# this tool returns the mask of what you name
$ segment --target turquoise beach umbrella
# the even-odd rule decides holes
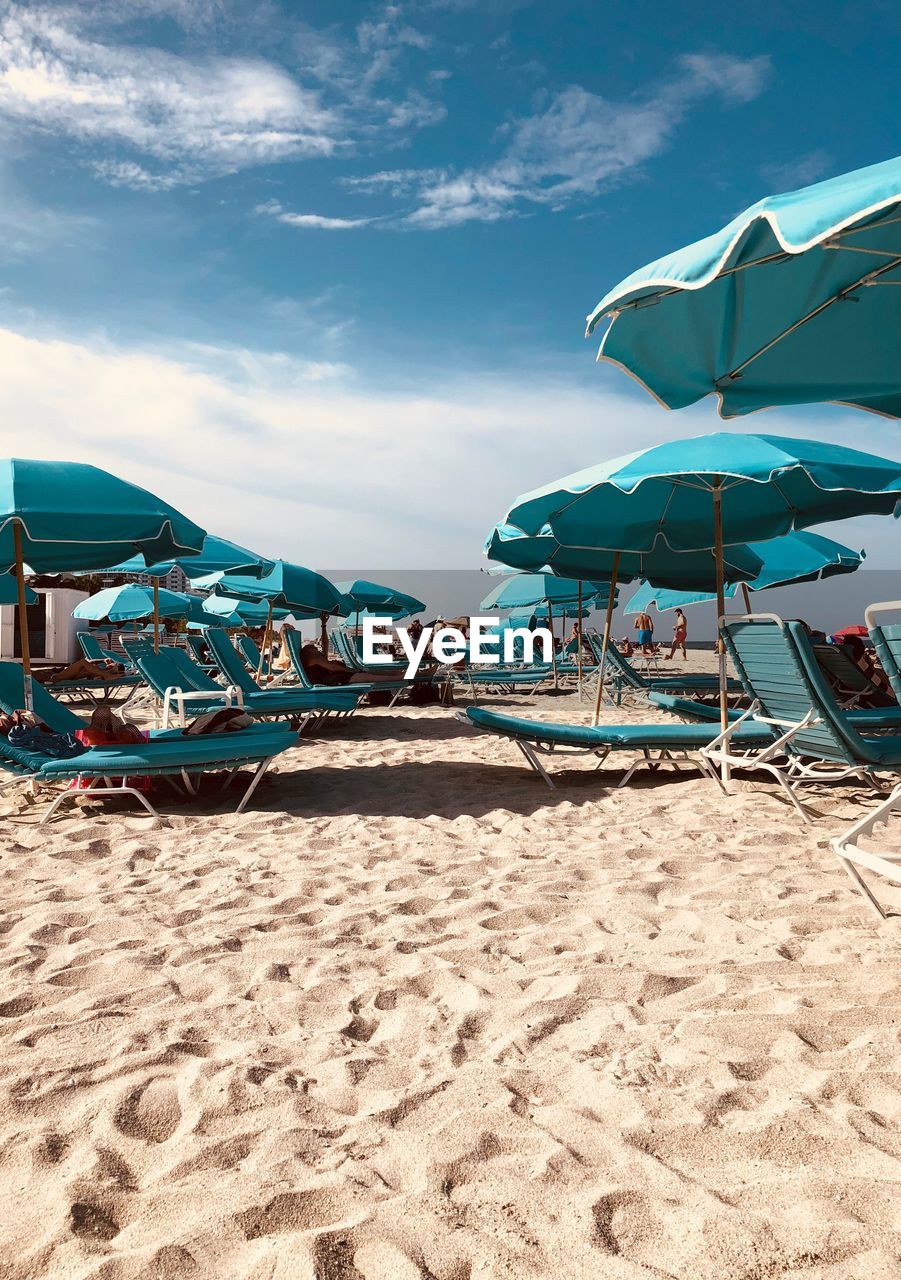
[[[660,543],[648,552],[617,552],[606,550],[562,547],[553,534],[549,525],[545,525],[532,537],[513,525],[496,525],[485,545],[485,555],[510,567],[503,572],[547,570],[571,579],[587,578],[609,579],[615,570],[620,581],[644,578],[663,588],[696,587],[705,591],[715,574],[715,558],[712,549],[675,553]],[[724,548],[724,562],[727,579],[733,582],[753,579],[762,569],[762,560],[746,545],[741,544]]]
[[[261,574],[270,571],[275,562],[258,556],[253,552],[223,538],[208,534],[204,538],[202,547],[196,555],[169,558],[146,566],[142,556],[135,556],[113,566],[109,571],[127,574],[146,574],[151,577],[164,577],[175,567],[181,568],[189,580],[232,569],[238,566],[246,567],[256,563]]]
[[[415,615],[424,611],[426,606],[423,602],[412,596],[399,590],[362,579],[352,579],[334,584],[337,591],[351,600],[355,609],[362,611],[368,610],[371,616],[392,616],[396,618]]]
[[[154,616],[154,591],[149,587],[131,583],[127,583],[101,590],[78,604],[73,611],[73,616],[80,619],[92,621],[108,620],[114,623],[129,622]],[[192,612],[191,598],[185,594],[161,589],[158,593],[158,616],[165,618],[182,618],[190,616]]]
[[[552,573],[520,573],[505,577],[494,586],[481,602],[480,609],[487,611],[495,609],[521,611],[542,606],[546,608],[570,603],[576,609],[580,595],[580,582],[556,576]],[[606,583],[587,581],[582,583],[581,597],[583,602],[600,600],[605,604],[608,594],[608,587]]]
[[[829,443],[784,437],[721,432],[662,444],[588,468],[518,498],[505,519],[529,535],[548,527],[561,546],[571,549],[647,552],[659,546],[678,552],[716,546],[716,496],[721,500],[723,544],[727,545],[767,539],[816,524],[866,514],[892,514],[901,500],[901,463]]]
[[[210,618],[210,624],[236,628],[248,626],[253,627],[265,626],[270,618],[270,611],[268,603],[263,601],[252,601],[221,595],[211,595],[203,601],[202,609]],[[287,618],[290,614],[288,610],[273,608],[271,617],[277,619]]]
[[[756,577],[743,584],[731,583],[725,594],[734,597],[741,585],[755,591],[819,580],[856,571],[865,559],[865,552],[856,552],[832,540],[808,531],[802,531],[759,544],[751,544],[751,549],[761,556],[762,568]],[[657,588],[644,581],[625,606],[625,613],[630,614],[646,611],[653,603],[660,612],[716,600],[714,590],[690,592]]]
[[[893,417],[901,417],[901,364],[898,359],[901,317],[901,156],[814,185],[758,201],[718,232],[663,257],[627,277],[604,297],[587,320],[588,335],[607,316],[610,320],[597,357],[620,366],[670,409],[682,408],[715,393],[721,415],[728,418],[776,405],[836,401]]]
[[[14,566],[18,581],[23,586],[24,562],[38,573],[104,568],[138,552],[148,561],[200,551],[206,531],[149,492],[96,467],[81,463],[9,458],[0,461],[0,571]],[[26,709],[32,709],[30,648],[26,618],[22,609],[19,617]]]
[[[346,616],[351,606],[331,582],[324,576],[302,566],[282,560],[274,560],[270,571],[257,577],[254,566],[250,565],[196,579],[194,584],[201,589],[209,589],[216,593],[254,601],[271,602],[274,608],[284,609],[298,616],[317,617],[323,614],[336,614]]]
[[[0,460],[0,567],[5,571],[16,564],[16,531],[21,545],[21,558],[36,574],[105,568],[138,551],[150,559],[200,550],[205,535],[203,530],[165,502],[146,491],[96,467],[80,463],[11,458]]]

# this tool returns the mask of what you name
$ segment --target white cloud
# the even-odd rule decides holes
[[[272,217],[277,221],[292,227],[328,230],[343,230],[359,228],[370,224],[375,219],[369,218],[352,218],[332,217],[310,213],[299,213],[286,210],[278,201],[272,200],[256,206],[255,213]]]
[[[580,199],[590,198],[639,171],[642,164],[664,150],[689,111],[713,97],[729,104],[748,103],[764,89],[770,66],[766,57],[743,59],[713,54],[695,54],[679,58],[675,74],[648,93],[618,103],[574,85],[557,93],[536,114],[514,121],[501,132],[507,141],[500,158],[483,167],[461,170],[385,171],[350,183],[361,191],[383,188],[401,197],[415,196],[416,206],[395,218],[395,225],[432,230],[473,221],[494,221],[542,204],[559,210]]]
[[[479,567],[484,536],[515,496],[560,475],[632,448],[721,428],[710,406],[667,415],[646,396],[636,396],[623,378],[597,370],[597,383],[583,388],[549,374],[479,380],[467,375],[442,386],[432,370],[423,370],[418,390],[402,392],[373,390],[343,366],[302,362],[286,355],[197,346],[167,353],[119,348],[100,342],[24,335],[0,328],[0,454],[64,457],[98,464],[158,493],[209,529],[265,553],[279,554],[313,565],[446,568]],[[856,442],[871,451],[891,455],[898,445],[895,425],[863,415],[824,409],[815,415],[769,413],[756,429]],[[837,535],[850,545],[873,546],[874,538],[894,539],[894,525],[889,520],[863,536],[846,526]],[[565,424],[550,443],[549,424]]]
[[[70,12],[12,4],[0,22],[0,115],[36,130],[66,135],[83,144],[112,146],[136,153],[151,163],[131,159],[100,160],[100,171],[112,181],[142,187],[171,185],[172,181],[191,181],[253,165],[301,157],[330,155],[342,141],[343,128],[337,114],[323,105],[318,92],[303,88],[281,68],[257,58],[215,56],[192,59],[154,48],[105,44],[82,36],[69,22]]]

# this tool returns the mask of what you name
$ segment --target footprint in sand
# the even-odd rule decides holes
[[[281,1193],[264,1205],[256,1206],[236,1215],[236,1221],[248,1241],[270,1235],[311,1230],[336,1224],[349,1215],[354,1207],[354,1199],[337,1187]]]
[[[111,1240],[120,1232],[120,1226],[114,1215],[113,1211],[94,1202],[80,1201],[73,1204],[70,1209],[70,1223],[73,1234],[84,1239]]]
[[[173,1135],[181,1120],[182,1114],[175,1086],[172,1081],[163,1076],[147,1082],[128,1093],[118,1107],[114,1119],[117,1128],[126,1136],[147,1142],[163,1143]]]

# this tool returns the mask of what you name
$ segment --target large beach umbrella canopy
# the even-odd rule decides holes
[[[485,555],[510,567],[502,572],[551,572],[570,579],[609,580],[615,569],[620,582],[643,578],[663,588],[692,588],[706,591],[715,574],[715,560],[713,549],[674,553],[662,542],[647,552],[618,552],[607,549],[562,547],[547,524],[534,535],[528,535],[511,523],[495,526],[485,545]],[[762,569],[761,559],[746,545],[740,544],[724,548],[724,571],[729,582],[753,579]]]
[[[72,613],[75,618],[92,621],[108,620],[113,623],[131,622],[156,616],[166,618],[185,618],[192,615],[191,599],[187,594],[160,589],[156,593],[149,587],[131,583],[127,583],[101,590],[78,604]]]
[[[109,571],[126,574],[145,574],[151,577],[163,578],[176,567],[180,567],[189,579],[200,578],[240,566],[249,571],[250,566],[258,564],[260,574],[269,573],[274,566],[274,562],[263,557],[226,539],[208,533],[204,539],[202,547],[196,555],[173,557],[145,565],[143,556],[135,556],[113,566]]]
[[[518,498],[504,521],[534,535],[548,526],[560,545],[571,550],[648,552],[659,546],[678,552],[715,547],[717,494],[720,498],[723,545],[765,540],[805,527],[864,514],[893,513],[901,500],[901,463],[826,442],[785,437],[719,432],[651,447],[580,471]]]
[[[582,603],[599,600],[605,603],[608,595],[608,584],[595,581],[587,581],[581,584],[577,581],[559,577],[550,572],[514,574],[505,577],[494,586],[481,602],[480,609],[487,611],[493,609],[522,611],[544,605],[546,609],[570,603],[575,610],[581,598]]]
[[[222,595],[211,595],[204,600],[202,607],[204,613],[208,615],[208,625],[217,625],[236,628],[265,626],[270,618],[270,610],[268,602],[260,601],[250,601]],[[288,610],[273,608],[271,618],[282,619],[291,616]]]
[[[776,405],[834,401],[901,418],[901,369],[898,362],[901,316],[901,156],[805,188],[760,200],[716,233],[665,256],[630,275],[606,295],[588,318],[589,335],[605,316],[611,319],[598,356],[624,368],[669,409],[687,406],[714,392],[722,415],[728,418]]]
[[[335,583],[335,590],[351,599],[354,608],[362,613],[367,610],[371,616],[392,616],[396,618],[415,615],[425,610],[425,604],[413,596],[393,588],[363,579],[354,579]]]
[[[37,573],[103,569],[139,551],[148,561],[200,551],[205,535],[203,530],[168,504],[147,491],[98,468],[81,463],[9,458],[0,460],[0,569],[7,570],[21,560]]]
[[[302,566],[282,560],[275,560],[269,572],[257,576],[253,564],[195,579],[195,585],[200,589],[209,589],[216,593],[254,601],[271,602],[274,608],[284,609],[298,616],[317,617],[323,614],[346,616],[353,607],[329,580],[322,575]]]
[[[771,541],[750,545],[752,550],[761,556],[763,566],[757,576],[746,583],[731,583],[724,593],[734,597],[741,587],[756,591],[818,580],[856,571],[864,561],[865,553],[855,551],[839,543],[809,531],[801,531]],[[643,582],[624,608],[627,614],[645,612],[653,603],[660,612],[716,600],[715,590],[701,591],[683,591],[662,589]]]
[[[104,568],[138,552],[148,561],[200,551],[206,532],[155,495],[98,468],[81,463],[12,458],[0,460],[0,571],[15,567],[19,589],[19,616],[26,710],[32,706],[28,628],[24,608],[24,563],[39,573]]]

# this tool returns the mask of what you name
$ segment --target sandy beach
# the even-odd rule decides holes
[[[639,776],[617,792],[625,762],[560,761],[555,792],[530,773],[511,744],[471,732],[440,708],[369,709],[285,755],[240,817],[211,787],[200,802],[167,801],[159,822],[125,807],[65,816],[44,829],[19,791],[4,796],[0,1109],[0,1275],[6,1280],[135,1280],[248,1276],[258,1280],[651,1280],[891,1280],[901,1274],[901,1113],[898,920],[880,925],[848,883],[827,842],[868,803],[850,786],[813,793],[814,825],[802,828],[769,781],[741,780],[727,799],[694,773]],[[492,700],[492,706],[543,718],[588,720],[588,703],[542,696]],[[651,717],[633,708],[605,712],[623,722]]]

